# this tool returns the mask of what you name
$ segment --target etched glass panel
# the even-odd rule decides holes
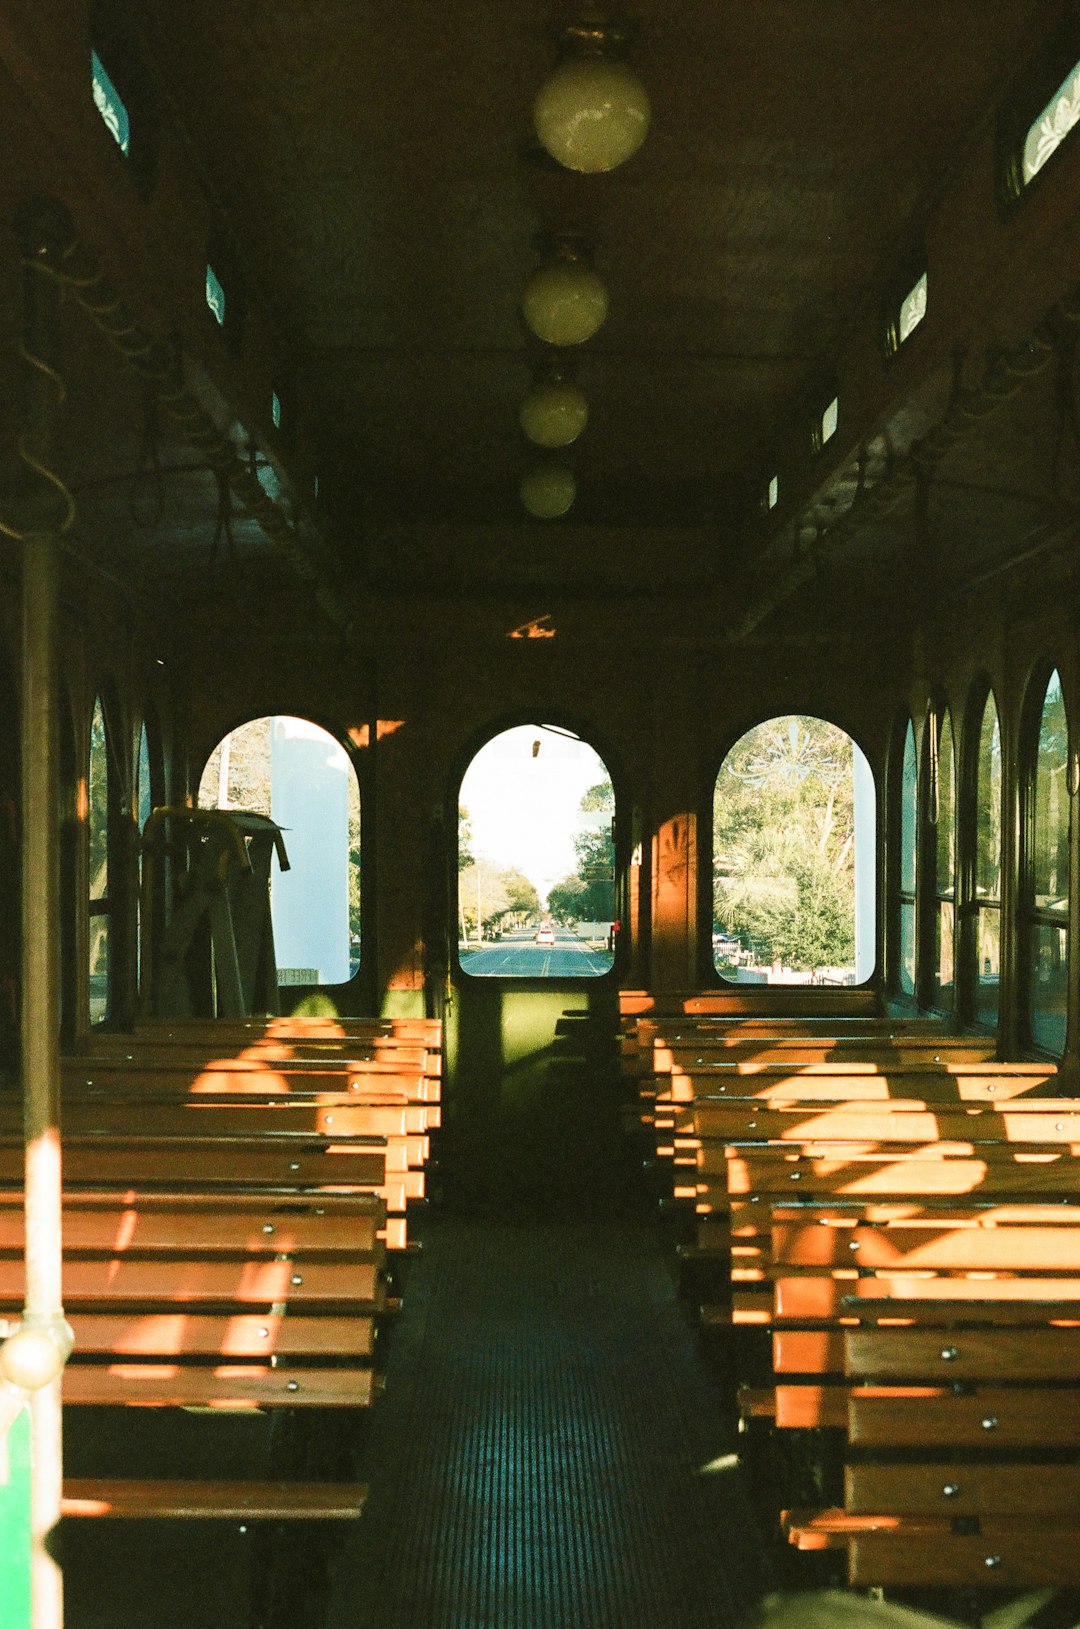
[[[94,104],[103,121],[123,153],[128,154],[130,142],[130,122],[128,112],[96,51],[91,51],[92,89]]]
[[[1067,911],[1069,887],[1069,800],[1067,783],[1068,730],[1060,678],[1055,670],[1048,684],[1041,716],[1035,779],[1032,868],[1034,906],[1040,910]]]
[[[926,314],[928,282],[927,274],[924,272],[901,303],[898,322],[898,341],[901,345],[923,320]]]
[[[219,325],[224,327],[226,310],[226,298],[224,289],[212,266],[207,263],[206,272],[205,297],[207,305]]]
[[[1039,923],[1032,926],[1030,943],[1031,959],[1030,1026],[1032,1039],[1036,1045],[1059,1056],[1064,1050],[1066,1034],[1067,960],[1067,930],[1063,927]]]
[[[89,896],[92,902],[108,898],[109,773],[106,728],[101,702],[99,698],[95,704],[91,725],[88,782]]]
[[[1026,186],[1042,168],[1080,120],[1080,64],[1076,64],[1071,70],[1029,128],[1023,150],[1023,181]]]
[[[980,901],[1000,901],[1002,824],[1002,773],[1000,731],[997,708],[991,692],[987,697],[980,730],[977,781],[975,882],[976,897]]]

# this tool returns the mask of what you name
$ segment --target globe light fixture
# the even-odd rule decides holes
[[[519,415],[522,427],[527,437],[537,445],[547,448],[559,448],[572,444],[585,428],[588,416],[587,402],[581,390],[573,383],[556,375],[535,385],[522,402]]]
[[[523,312],[527,325],[536,336],[546,343],[560,347],[581,344],[595,334],[607,316],[608,298],[605,286],[593,269],[565,250],[559,257],[541,268],[528,282],[523,299]]]
[[[542,86],[534,102],[533,116],[536,133],[546,151],[566,168],[581,173],[601,173],[615,169],[635,153],[648,133],[651,114],[649,99],[643,85],[624,61],[608,53],[620,41],[617,32],[603,25],[583,25],[568,27],[564,36],[570,54]]]
[[[550,462],[535,466],[522,477],[519,490],[522,502],[529,514],[540,519],[554,519],[565,515],[573,503],[576,493],[576,483],[573,473],[564,466]]]

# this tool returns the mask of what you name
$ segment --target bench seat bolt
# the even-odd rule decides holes
[[[299,1383],[293,1379],[287,1382],[286,1390],[290,1392],[295,1392],[299,1390]]]
[[[984,1563],[987,1568],[998,1568],[1002,1563],[1002,1557],[999,1555],[991,1555],[984,1558]]]
[[[298,1171],[300,1167],[298,1162],[291,1162],[289,1168],[292,1171]]]
[[[961,1492],[961,1484],[950,1482],[943,1485],[942,1492],[945,1498],[956,1498]]]
[[[955,1346],[947,1346],[942,1349],[940,1354],[943,1361],[949,1362],[954,1361],[959,1357],[959,1349]]]
[[[269,1338],[270,1332],[268,1327],[262,1326],[259,1330],[259,1334],[260,1338]]]
[[[988,1432],[996,1428],[998,1424],[998,1417],[990,1415],[983,1418],[981,1421],[982,1428]]]
[[[300,1286],[303,1282],[302,1276],[298,1274],[294,1274],[291,1278],[291,1283],[295,1286]]]
[[[266,1223],[263,1225],[262,1232],[267,1235],[272,1235],[275,1230],[273,1224]]]

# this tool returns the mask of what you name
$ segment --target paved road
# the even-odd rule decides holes
[[[536,945],[534,931],[510,935],[489,946],[462,954],[462,968],[471,975],[540,978],[566,978],[598,975],[610,970],[613,958],[607,951],[595,952],[568,930],[557,927],[555,946]]]

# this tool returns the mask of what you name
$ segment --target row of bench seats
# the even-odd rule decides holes
[[[658,1063],[656,1103],[670,1102],[670,1144],[672,1164],[673,1190],[694,1190],[699,1249],[726,1266],[727,1293],[705,1309],[707,1322],[746,1347],[743,1363],[752,1376],[739,1395],[747,1431],[769,1434],[773,1465],[796,1472],[787,1499],[842,1492],[843,1504],[787,1510],[787,1536],[800,1549],[844,1548],[849,1582],[857,1586],[1018,1588],[1080,1585],[1074,1494],[1080,1481],[1080,1171],[1080,1104],[1063,1097],[1053,1065],[995,1063],[978,1040],[899,1028],[887,1019],[857,1037],[834,1019],[796,1040],[782,1020],[752,1040],[721,1020],[685,1022],[685,1013],[648,1036]],[[754,1374],[753,1335],[768,1338],[770,1366]]]
[[[407,1243],[406,1205],[422,1193],[430,1131],[438,1124],[439,1028],[428,1021],[268,1022],[169,1025],[96,1041],[94,1055],[65,1060],[63,1088],[65,1303],[76,1345],[63,1377],[65,1406],[161,1406],[226,1411],[364,1409],[378,1390],[377,1337],[392,1309],[386,1262]],[[367,1490],[358,1482],[280,1479],[264,1474],[246,1479],[81,1478],[65,1485],[65,1512],[76,1516],[228,1516],[243,1520],[352,1519],[361,1513]],[[0,1110],[0,1316],[16,1314],[22,1299],[22,1139],[10,1109]]]

